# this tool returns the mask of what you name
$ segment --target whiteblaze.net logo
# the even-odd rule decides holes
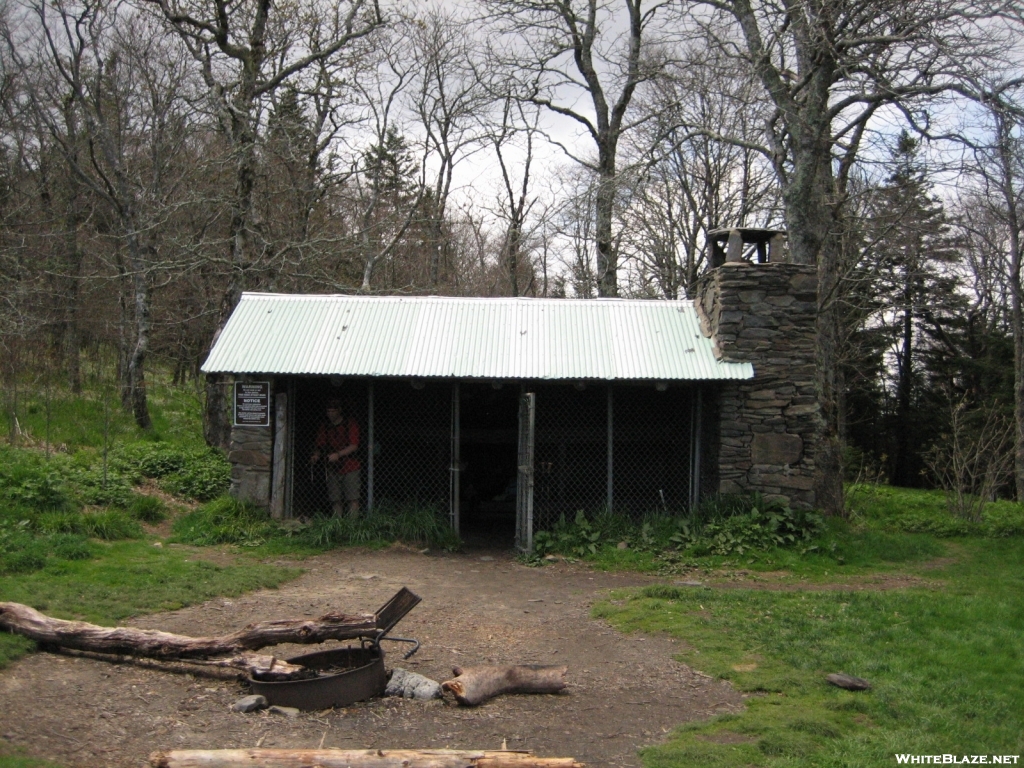
[[[895,754],[897,764],[919,765],[923,764],[928,765],[992,765],[996,764],[1005,765],[1014,765],[1018,763],[1020,755],[956,755],[952,754],[932,755]]]

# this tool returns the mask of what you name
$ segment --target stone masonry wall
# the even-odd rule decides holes
[[[232,426],[230,446],[228,457],[231,467],[231,495],[239,500],[248,501],[262,507],[269,508],[271,497],[271,477],[273,446],[273,427]]]
[[[752,380],[723,382],[719,394],[720,415],[719,466],[719,491],[723,493],[758,493],[796,508],[813,508],[814,438],[819,411],[814,384],[815,364],[814,349],[817,277],[815,267],[782,263],[758,264],[732,261],[704,275],[698,287],[697,309],[704,333],[712,339],[716,355],[722,360],[753,363],[755,376]]]

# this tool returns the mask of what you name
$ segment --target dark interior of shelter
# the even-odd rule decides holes
[[[697,424],[701,406],[694,387],[682,385],[657,387],[652,383],[616,383],[610,392],[606,383],[533,383],[525,388],[518,382],[469,382],[365,379],[331,380],[323,376],[292,380],[293,423],[290,507],[292,516],[329,515],[332,509],[324,477],[325,462],[310,463],[329,400],[340,400],[348,417],[357,422],[361,445],[353,457],[360,462],[360,509],[387,513],[409,508],[432,508],[445,519],[450,519],[457,499],[460,534],[468,546],[511,547],[515,535],[519,454],[524,440],[520,419],[523,391],[535,392],[533,444],[533,529],[552,529],[563,516],[570,522],[581,509],[591,516],[608,509],[639,519],[648,514],[681,512],[692,504],[693,457],[702,441]],[[369,459],[370,431],[373,435],[373,458]]]
[[[460,385],[460,444],[459,459],[460,495],[460,532],[467,543],[492,544],[509,543],[514,535],[516,513],[519,385],[464,384]]]

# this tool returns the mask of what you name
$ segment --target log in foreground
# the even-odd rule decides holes
[[[481,666],[465,668],[457,667],[452,668],[455,679],[442,683],[442,689],[453,693],[459,704],[467,706],[476,706],[498,695],[516,693],[558,693],[566,687],[565,676],[568,668],[564,666],[542,665],[519,665],[515,666]]]
[[[254,623],[233,634],[216,637],[191,637],[159,631],[123,627],[107,628],[83,622],[55,619],[20,603],[0,602],[0,629],[19,634],[43,644],[102,653],[135,655],[158,659],[185,659],[232,655],[283,643],[306,644],[375,636],[377,623],[375,614],[352,614],[330,613],[313,620],[285,620]]]
[[[149,758],[151,768],[309,768],[314,765],[323,768],[584,768],[582,764],[571,758],[538,758],[528,752],[510,751],[434,750],[349,750],[331,749],[303,750],[281,749],[236,749],[232,750],[179,750],[152,753]]]

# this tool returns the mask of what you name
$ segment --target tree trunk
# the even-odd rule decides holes
[[[509,751],[427,750],[253,749],[226,749],[222,750],[179,750],[151,753],[148,764],[153,768],[308,768],[313,765],[322,768],[584,768],[572,758],[538,758],[527,752]]]
[[[459,704],[467,706],[476,706],[498,695],[513,693],[558,693],[566,687],[565,676],[568,668],[563,666],[523,665],[521,666],[482,666],[465,668],[457,667],[452,668],[455,679],[442,683],[442,690],[453,692]]]
[[[315,620],[283,620],[254,623],[235,633],[214,637],[192,637],[151,630],[124,627],[108,628],[83,622],[54,619],[20,603],[0,602],[0,628],[27,637],[40,643],[87,651],[114,654],[129,654],[159,659],[193,659],[236,654],[282,643],[306,644],[373,636],[377,633],[377,618],[375,614],[327,614]]]
[[[794,153],[794,170],[784,193],[791,258],[796,264],[817,265],[818,281],[818,310],[816,330],[816,387],[820,410],[815,459],[815,487],[816,505],[830,515],[844,516],[842,447],[839,434],[841,398],[838,379],[840,342],[842,335],[838,299],[840,274],[841,242],[837,232],[833,231],[834,213],[830,204],[835,195],[827,141],[805,139]],[[823,135],[827,137],[827,126],[823,126]]]
[[[618,297],[617,280],[617,258],[612,229],[614,211],[615,191],[614,158],[607,162],[611,167],[602,170],[599,176],[595,207],[595,232],[597,251],[596,267],[598,286],[599,297]]]
[[[152,422],[148,409],[144,364],[149,345],[151,324],[151,311],[147,271],[142,258],[142,244],[139,240],[138,232],[133,221],[131,225],[134,229],[128,234],[129,257],[133,272],[132,277],[134,300],[135,342],[128,360],[128,378],[131,410],[137,426],[146,431],[152,430]]]

